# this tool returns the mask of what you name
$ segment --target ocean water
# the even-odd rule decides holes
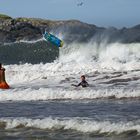
[[[0,53],[0,59],[4,61],[4,66],[6,69],[6,79],[11,88],[8,90],[0,90],[0,139],[6,139],[20,140],[24,139],[31,140],[102,140],[140,140],[140,79],[140,43],[125,44],[117,43],[108,44],[105,42],[100,43],[90,42],[86,44],[76,43],[69,44],[59,49],[49,45],[45,45],[43,40],[33,42],[24,42],[2,45],[0,48],[4,52]],[[80,81],[80,76],[84,74],[90,86],[86,88],[78,87],[72,87],[71,84],[78,84]],[[9,54],[10,58],[8,56],[10,47],[14,48],[13,55]],[[24,53],[27,55],[20,55]],[[41,61],[41,55],[43,58]]]

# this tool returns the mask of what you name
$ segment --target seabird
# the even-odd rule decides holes
[[[81,2],[77,4],[77,6],[81,6],[85,3]]]

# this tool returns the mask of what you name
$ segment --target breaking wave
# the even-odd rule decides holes
[[[74,43],[68,46],[67,46],[60,50],[60,54],[59,59],[60,62],[78,62],[87,64],[90,63],[101,66],[101,68],[111,68],[115,70],[122,70],[123,68],[130,69],[136,69],[140,68],[139,59],[140,61],[140,45],[139,43],[125,44],[117,43],[107,44],[103,42],[99,44],[89,42],[91,43],[85,44],[79,44]]]
[[[103,98],[110,99],[116,99],[135,98],[140,98],[140,92],[138,91],[132,90],[114,89],[101,89],[97,90],[91,89],[78,89],[80,90],[72,89],[73,88],[66,89],[65,87],[59,88],[54,87],[54,89],[52,88],[40,88],[36,86],[35,89],[31,88],[19,89],[19,88],[14,89],[7,91],[1,91],[0,97],[0,101],[32,101],[43,100],[41,101],[50,100],[81,100],[85,99],[89,100],[94,99],[105,99]]]
[[[128,133],[133,132],[135,132],[136,135],[140,133],[140,120],[135,121],[123,122],[116,122],[105,121],[101,122],[92,120],[93,119],[85,118],[57,118],[47,117],[49,118],[38,119],[20,118],[1,118],[0,121],[0,127],[5,129],[22,128],[20,127],[33,128],[43,129],[54,130],[73,130],[85,133],[94,133],[105,134],[103,133],[112,134],[116,134],[116,135],[128,132]]]
[[[14,58],[16,62],[22,58],[18,59],[18,56],[23,56],[18,54],[17,49],[24,48],[25,54],[23,64],[17,64],[5,65],[6,71],[6,81],[10,84],[11,88],[10,90],[1,90],[0,101],[11,100],[39,100],[62,99],[86,99],[109,98],[140,98],[140,62],[139,64],[140,56],[140,43],[125,44],[117,43],[107,44],[103,42],[99,44],[91,42],[87,44],[82,44],[76,43],[70,44],[58,49],[57,47],[49,46],[44,46],[44,42],[35,42],[26,43],[28,42],[20,42],[25,44],[20,46],[16,45],[10,46],[5,46],[5,50],[8,47],[11,51],[4,50],[6,51],[0,54],[1,59],[9,62],[14,60]],[[71,84],[76,84],[79,82],[79,78],[81,74],[85,74],[90,85],[91,86],[85,89],[71,87]],[[34,55],[30,54],[30,55],[25,51],[26,49],[30,52],[32,52],[32,49],[38,49]],[[5,60],[4,56],[5,52],[10,52],[10,57],[5,56],[10,60]],[[31,58],[35,63],[41,61],[46,63],[31,64],[25,62],[30,62]],[[12,52],[14,47],[16,47],[13,55]],[[27,57],[29,61],[26,61]],[[28,45],[30,44],[31,48]],[[36,44],[35,46],[32,44]],[[58,55],[57,57],[56,52]],[[14,54],[17,53],[17,55]]]

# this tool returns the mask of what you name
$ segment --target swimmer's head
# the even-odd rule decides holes
[[[83,74],[81,77],[82,82],[84,79],[85,81],[85,76]]]

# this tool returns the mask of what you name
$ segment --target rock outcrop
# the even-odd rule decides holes
[[[119,29],[112,27],[108,28],[98,27],[94,25],[81,22],[76,20],[60,21],[54,21],[41,19],[29,18],[12,18],[6,15],[0,15],[0,43],[9,43],[18,41],[22,40],[26,40],[29,41],[38,39],[42,38],[42,35],[45,31],[52,32],[55,34],[59,34],[60,33],[65,37],[63,38],[65,42],[70,43],[74,41],[77,42],[87,42],[91,40],[94,40],[98,42],[105,40],[109,42],[120,42],[125,43],[140,42],[140,25],[135,26],[131,28],[125,28]]]

